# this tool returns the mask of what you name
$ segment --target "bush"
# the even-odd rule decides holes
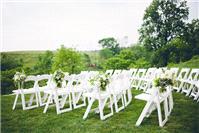
[[[168,65],[168,63],[177,63],[185,61],[191,59],[192,55],[192,50],[190,46],[181,38],[173,38],[169,43],[158,50],[153,54],[152,59],[152,65],[156,66],[157,67],[163,67]]]
[[[52,65],[52,61],[53,57],[54,56],[52,51],[46,51],[45,54],[39,56],[38,59],[38,60],[34,68],[36,74],[47,74],[51,72]],[[25,70],[31,72],[30,68],[26,68]]]
[[[105,59],[107,59],[113,56],[114,54],[109,48],[105,48],[101,50],[100,51],[100,56],[104,58]]]
[[[12,69],[10,70],[2,71],[1,74],[1,94],[8,94],[12,92],[12,90],[16,89],[18,88],[15,88],[13,77],[16,72],[17,71],[21,71],[21,70],[20,66],[19,68]]]
[[[130,62],[126,60],[122,59],[118,57],[111,57],[113,58],[109,58],[106,62],[104,68],[107,69],[127,69],[130,64]]]
[[[85,68],[83,67],[85,66],[83,66],[81,54],[72,49],[70,49],[66,48],[62,45],[60,49],[57,50],[53,59],[53,61],[52,70],[54,71],[58,69],[63,69],[61,70],[67,72],[72,73],[78,73]]]
[[[149,61],[148,61],[144,58],[139,58],[139,59],[135,61],[135,62],[130,64],[129,68],[147,68],[151,67],[151,65]]]

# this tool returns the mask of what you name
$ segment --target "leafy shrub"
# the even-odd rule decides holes
[[[57,50],[53,59],[52,70],[55,71],[55,70],[60,69],[64,71],[65,72],[73,73],[77,73],[81,71],[84,67],[82,62],[82,58],[80,53],[76,52],[75,50],[66,48],[62,45],[60,49]]]
[[[113,58],[109,58],[106,62],[104,68],[107,69],[127,69],[130,64],[130,62],[126,60],[122,59],[118,57],[111,57]]]

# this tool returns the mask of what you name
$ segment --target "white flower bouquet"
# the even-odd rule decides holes
[[[172,73],[168,70],[164,71],[164,69],[161,74],[155,78],[153,82],[154,82],[154,86],[158,88],[159,88],[160,93],[161,92],[164,92],[165,91],[167,86],[172,86],[174,83],[174,78]]]
[[[21,72],[16,72],[13,78],[13,79],[16,87],[18,84],[18,88],[23,88],[23,85],[26,78],[25,72],[23,71]]]
[[[64,72],[60,69],[58,70],[56,70],[53,75],[53,79],[56,84],[57,87],[61,87],[63,81],[65,76]]]
[[[94,86],[99,85],[97,86],[101,88],[99,89],[103,91],[106,90],[106,86],[108,85],[110,81],[109,80],[109,75],[102,72],[99,73],[99,74],[89,80],[90,84]]]

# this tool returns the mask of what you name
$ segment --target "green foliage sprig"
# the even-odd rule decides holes
[[[110,82],[109,79],[109,75],[102,72],[99,73],[99,74],[89,80],[90,84],[96,86],[94,85],[99,85],[100,89],[100,90],[105,91],[107,86]]]
[[[160,92],[164,92],[165,91],[167,86],[173,86],[174,85],[174,81],[172,75],[172,73],[168,74],[170,73],[164,71],[164,73],[159,76],[162,76],[155,79],[154,80],[154,86],[159,88]]]
[[[64,72],[60,69],[56,71],[55,70],[53,77],[54,82],[55,81],[57,87],[61,87],[63,81],[65,76]]]

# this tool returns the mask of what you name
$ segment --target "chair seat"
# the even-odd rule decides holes
[[[146,78],[141,78],[138,80],[147,81],[152,81],[152,79]]]
[[[21,93],[26,94],[36,93],[36,89],[34,88],[30,88],[26,89],[22,89],[14,90],[12,92],[16,94],[23,94]]]
[[[90,97],[93,98],[98,99],[102,98],[103,99],[108,97],[109,96],[111,95],[107,92],[100,92],[100,94],[97,92],[89,92],[87,93],[82,94],[86,97]]]
[[[57,92],[58,95],[62,94],[66,94],[70,93],[70,91],[64,88],[59,88],[55,91],[54,89],[48,89],[44,90],[44,93],[51,94],[55,94]]]
[[[74,87],[76,88],[71,88],[71,91],[76,92],[81,92],[85,90],[81,87]]]
[[[135,98],[136,99],[147,101],[149,101],[153,96],[151,94],[143,93],[142,94],[136,95]],[[160,96],[159,97],[160,102],[162,102],[166,96],[167,95],[163,94]]]
[[[40,91],[42,91],[50,89],[50,87],[46,86],[41,86],[43,87],[38,87]]]
[[[136,95],[135,98],[136,99],[147,101],[149,101],[151,99],[152,95],[145,93],[141,93],[143,94]]]

